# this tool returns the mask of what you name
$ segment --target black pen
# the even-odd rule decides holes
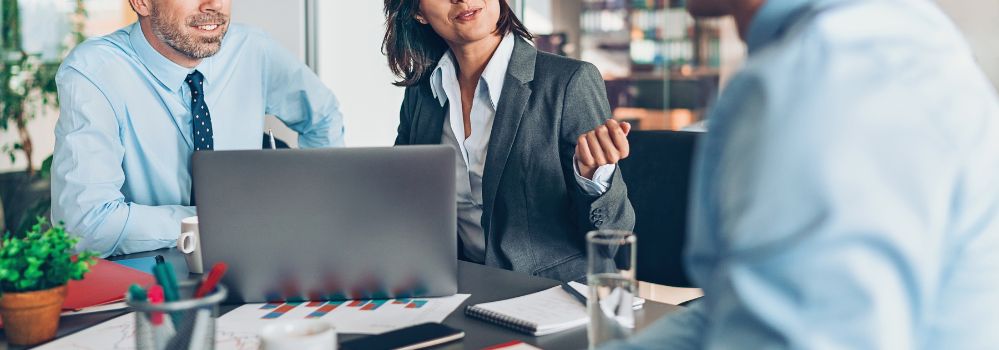
[[[587,306],[587,298],[581,294],[574,288],[568,284],[562,281],[561,285],[562,289],[571,295],[584,306]]]

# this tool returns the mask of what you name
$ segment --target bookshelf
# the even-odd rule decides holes
[[[711,103],[718,90],[721,61],[720,20],[690,17],[682,0],[576,0],[582,2],[580,17],[580,58],[598,65],[606,81],[610,102],[616,118],[635,121],[641,129],[677,129],[699,120]]]

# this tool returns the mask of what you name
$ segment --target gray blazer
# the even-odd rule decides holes
[[[605,85],[596,67],[589,63],[540,52],[524,40],[517,38],[496,113],[483,174],[483,208],[482,223],[486,244],[485,261],[487,265],[565,281],[581,279],[586,273],[585,233],[594,229],[633,229],[635,218],[620,171],[615,171],[608,192],[598,197],[587,196],[575,181],[573,163],[577,137],[603,123],[610,115]],[[434,99],[428,77],[418,84],[408,87],[402,104],[396,145],[440,144],[447,108]]]

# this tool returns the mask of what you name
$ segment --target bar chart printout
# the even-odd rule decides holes
[[[388,299],[315,302],[302,302],[251,304],[246,304],[220,317],[219,322],[224,323],[231,329],[246,331],[258,331],[268,324],[284,320],[305,319],[319,319],[330,322],[336,329],[338,333],[361,334],[376,334],[426,322],[441,322],[464,302],[469,294],[460,294],[452,296],[436,298]]]

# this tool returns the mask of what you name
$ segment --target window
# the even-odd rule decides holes
[[[28,170],[27,150],[31,153],[31,167],[38,170],[54,148],[54,136],[52,132],[58,115],[51,100],[42,104],[41,93],[54,94],[55,87],[50,82],[62,58],[77,41],[85,38],[107,34],[134,21],[135,16],[126,0],[0,0],[0,26],[3,32],[3,38],[0,42],[0,55],[3,59],[3,66],[0,70],[0,83],[12,88],[2,89],[4,105],[16,106],[27,113],[19,116],[8,113],[0,118],[0,172]],[[18,125],[25,125],[26,133],[19,133]],[[78,38],[74,33],[74,27],[83,30]],[[30,88],[25,82],[30,76],[33,80]],[[79,9],[85,11],[86,17],[78,14]],[[30,59],[25,60],[21,53],[26,53]],[[28,140],[24,140],[24,135],[28,135]],[[16,37],[20,40],[9,39]]]

